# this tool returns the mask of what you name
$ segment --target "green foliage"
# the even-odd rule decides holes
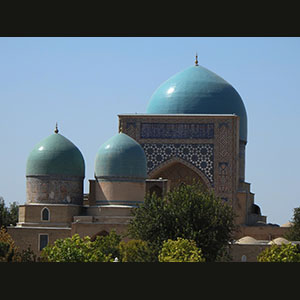
[[[18,220],[19,207],[17,203],[18,202],[14,202],[10,204],[9,211],[9,219],[8,223],[9,225],[11,224],[15,226],[17,224]]]
[[[147,242],[146,241],[138,240],[131,240],[127,242],[120,242],[119,249],[120,247],[120,261],[123,262],[150,262],[155,261],[153,254]]]
[[[130,237],[147,241],[157,257],[164,241],[169,239],[175,240],[179,237],[195,241],[198,248],[202,250],[203,255],[207,261],[215,261],[220,259],[226,251],[228,244],[232,237],[233,232],[236,228],[234,221],[234,213],[232,207],[214,196],[214,194],[206,191],[200,184],[195,184],[191,185],[181,185],[168,193],[164,199],[157,197],[155,193],[146,196],[144,203],[133,211],[134,218],[130,222],[128,231]]]
[[[115,256],[119,254],[118,250],[118,246],[120,241],[120,238],[113,230],[109,235],[105,236],[98,236],[95,241],[91,241],[90,237],[88,236],[81,238],[77,233],[71,237],[63,239],[59,239],[55,241],[53,245],[47,245],[42,251],[41,256],[43,261],[54,262],[112,262]]]
[[[10,225],[11,224],[15,226],[18,220],[18,206],[16,202],[11,203],[9,208],[5,206],[5,203],[3,197],[0,197],[0,229],[2,226],[6,227]]]
[[[8,243],[2,242],[0,240],[0,261],[7,261],[7,257],[9,252],[10,245]]]
[[[2,228],[0,230],[0,262],[11,262],[14,260],[14,256],[16,252],[17,249],[12,238],[11,237],[7,232],[4,226],[2,226]]]
[[[164,242],[161,250],[158,257],[160,263],[161,262],[203,262],[206,260],[205,259],[202,254],[201,249],[197,248],[195,241],[181,238],[177,238],[177,240],[169,240]]]
[[[109,234],[105,236],[97,236],[96,240],[94,242],[95,247],[105,255],[107,256],[111,255],[112,258],[119,257],[120,253],[119,250],[119,243],[121,242],[121,238],[118,234],[117,235],[115,230],[111,230]]]
[[[289,240],[292,241],[300,241],[300,207],[294,209],[294,213],[292,221],[292,225],[288,230],[284,237]]]
[[[272,245],[272,246],[267,248],[259,254],[257,258],[258,262],[300,262],[300,250],[299,245],[288,243],[288,244],[276,245]]]
[[[87,237],[81,238],[77,233],[70,238],[61,239],[57,239],[52,246],[48,244],[42,251],[41,256],[45,261],[52,262],[84,262],[105,261],[110,260],[101,251],[97,251],[94,247],[94,243],[90,241],[90,237],[86,236]]]
[[[37,262],[38,260],[37,256],[36,255],[31,249],[29,246],[27,249],[20,251],[22,252],[17,251],[14,257],[14,261],[19,262]]]
[[[19,251],[18,247],[16,247],[14,242],[10,235],[8,233],[5,227],[3,226],[0,231],[0,262],[36,262],[37,258],[33,251],[32,251],[29,246],[26,250]]]

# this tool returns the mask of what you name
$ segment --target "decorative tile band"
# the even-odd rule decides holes
[[[97,200],[96,203],[98,205],[107,205],[112,204],[119,205],[136,206],[140,205],[141,204],[145,202],[143,201],[132,201],[116,200]]]
[[[140,138],[151,139],[156,139],[158,138],[165,139],[210,139],[214,138],[214,123],[141,123]]]
[[[180,158],[188,162],[193,165],[201,171],[206,176],[210,183],[214,182],[214,144],[170,144],[146,143],[141,145],[145,152],[147,159],[147,168],[148,174],[162,163],[174,157]]]

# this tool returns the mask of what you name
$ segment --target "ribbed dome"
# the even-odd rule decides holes
[[[110,179],[113,177],[137,180],[146,179],[147,175],[147,162],[146,157],[144,151],[140,145],[133,139],[127,135],[123,133],[118,133],[103,144],[101,146],[98,151],[96,158],[95,165],[95,176],[104,179]]]
[[[240,118],[240,139],[247,142],[247,116],[243,101],[237,91],[226,81],[219,76],[204,67],[198,66],[192,66],[174,75],[160,85],[151,97],[146,110],[146,114],[237,114]]]
[[[28,157],[27,161],[26,172],[26,176],[41,175],[62,175],[84,177],[85,175],[85,166],[84,159],[80,151],[73,143],[60,134],[56,133],[49,136],[38,143],[31,152]]]

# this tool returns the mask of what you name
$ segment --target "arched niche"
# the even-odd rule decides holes
[[[154,192],[158,197],[162,197],[163,196],[163,192],[162,188],[156,185],[152,186],[149,190],[150,195],[152,195]]]
[[[191,184],[196,181],[201,183],[205,188],[210,189],[210,184],[208,180],[203,173],[191,164],[179,158],[173,158],[163,163],[149,173],[149,179],[160,178],[169,179],[170,189],[171,189],[183,183],[186,184]]]
[[[95,234],[91,237],[91,241],[95,241],[98,235],[99,236],[106,236],[110,234],[105,230],[103,230]]]

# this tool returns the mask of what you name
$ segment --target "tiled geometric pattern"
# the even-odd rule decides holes
[[[227,122],[219,122],[219,127],[218,125],[219,133],[218,145],[219,151],[218,173],[217,186],[217,191],[223,196],[231,192],[232,191],[231,180],[232,182],[231,171],[232,166],[230,162],[230,142],[231,144],[230,135],[230,124]]]
[[[153,170],[162,163],[174,157],[178,157],[190,163],[202,171],[211,184],[214,180],[213,176],[214,164],[214,148],[213,144],[177,144],[169,143],[165,144],[159,143],[146,143],[141,145],[145,152],[147,159],[147,163],[148,173]]]

